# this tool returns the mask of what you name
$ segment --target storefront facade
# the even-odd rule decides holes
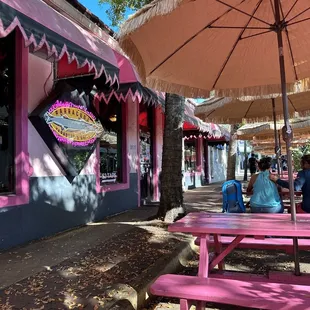
[[[223,181],[226,180],[227,156],[226,145],[229,140],[229,135],[227,131],[215,124],[202,122],[202,121],[194,116],[195,103],[187,99],[185,109],[185,121],[183,127],[183,186],[184,190],[200,187],[206,184]]]
[[[156,107],[159,96],[152,91],[126,84],[121,78],[120,60],[123,56],[90,33],[75,25],[73,29],[79,29],[78,42],[74,40],[70,41],[46,25],[47,21],[37,22],[35,16],[51,16],[62,24],[63,28],[73,35],[71,22],[39,0],[36,6],[15,7],[11,1],[1,0],[1,19],[4,25],[0,41],[1,87],[0,118],[0,160],[1,164],[0,183],[0,250],[10,248],[21,244],[102,219],[107,216],[139,207],[141,200],[141,153],[141,127],[139,123],[140,110],[146,106],[149,113],[147,126],[152,153],[148,160],[152,169],[148,199],[157,200],[159,196],[158,180],[161,164],[162,126],[162,110]],[[91,41],[94,46],[100,46],[101,55],[95,55],[86,44]],[[65,42],[63,46],[58,46],[56,42]],[[94,84],[98,91],[92,92]],[[33,28],[36,34],[31,36]],[[45,42],[41,39],[45,33]],[[148,150],[142,154],[149,154]]]

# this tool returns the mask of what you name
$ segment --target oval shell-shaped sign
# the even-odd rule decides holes
[[[95,117],[91,112],[87,111],[85,107],[76,105],[70,102],[65,102],[57,101],[44,115],[45,120],[48,125],[59,142],[70,144],[76,146],[86,146],[94,143],[103,133],[103,128],[100,122],[97,121]]]

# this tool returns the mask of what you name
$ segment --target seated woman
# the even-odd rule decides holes
[[[305,213],[310,213],[310,154],[302,156],[301,161],[301,166],[303,170],[299,171],[297,175],[297,177],[294,182],[294,190],[297,191],[302,191],[303,198],[301,207],[302,211],[307,212]],[[289,188],[289,184],[287,181],[281,180],[280,180],[278,176],[272,175],[270,175],[270,179],[275,182],[282,187],[287,188]]]
[[[270,177],[271,158],[264,158],[259,161],[258,165],[260,172],[252,176],[248,185],[247,192],[251,192],[253,189],[253,194],[250,201],[251,213],[283,213],[284,209],[276,184],[270,180],[269,175]]]

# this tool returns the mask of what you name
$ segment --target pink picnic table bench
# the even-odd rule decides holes
[[[289,197],[289,191],[288,189],[284,189],[282,188],[280,192],[279,190],[279,193],[283,200],[284,199],[288,199]],[[301,202],[300,200],[302,196],[302,192],[300,191],[295,191],[294,194],[295,198],[297,198],[297,203]],[[289,213],[291,208],[291,207],[290,203],[284,202],[283,207],[284,205],[284,209],[287,209]],[[242,191],[242,194],[248,196],[248,197],[254,194],[253,193],[253,192]],[[248,204],[246,204],[246,207],[248,208],[251,206]]]
[[[298,215],[296,223],[291,222],[289,214],[212,214],[200,212],[198,213],[191,213],[175,223],[170,225],[168,229],[171,232],[177,232],[188,233],[200,238],[200,252],[198,272],[198,276],[170,275],[162,275],[151,285],[150,290],[152,294],[180,299],[180,310],[188,310],[191,304],[196,301],[198,310],[204,309],[206,302],[213,302],[265,309],[310,309],[310,286],[298,284],[293,284],[286,280],[282,282],[264,277],[255,277],[251,275],[239,277],[235,274],[227,276],[223,273],[209,275],[209,271],[218,265],[220,271],[224,269],[224,258],[239,245],[246,236],[257,236],[262,238],[269,236],[280,237],[284,236],[288,238],[299,237],[310,238],[310,215]],[[215,251],[213,258],[209,259],[209,235],[213,235]],[[234,236],[225,249],[222,248],[221,235],[228,236]]]

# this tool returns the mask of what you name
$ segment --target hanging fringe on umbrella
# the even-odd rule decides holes
[[[121,26],[120,31],[117,37],[123,37],[131,33],[143,25],[155,16],[168,14],[178,7],[185,0],[153,0],[150,4],[146,5],[135,13],[129,17],[125,24]],[[188,0],[186,1],[190,2],[193,0]]]

